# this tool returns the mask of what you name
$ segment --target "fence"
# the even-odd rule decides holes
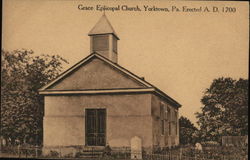
[[[247,160],[248,156],[248,152],[247,147],[242,148],[236,147],[225,147],[221,146],[213,147],[204,147],[202,151],[198,151],[194,149],[190,146],[183,147],[174,149],[163,150],[155,152],[148,151],[142,150],[142,159],[145,160]],[[52,150],[49,154],[45,155],[42,154],[42,147],[38,146],[2,146],[0,152],[0,157],[27,158],[47,158],[45,159],[54,158],[58,158],[62,159],[73,158],[89,159],[91,158],[97,160],[113,160],[111,159],[118,160],[127,160],[131,159],[131,153],[130,149],[120,150],[113,150],[109,153],[103,153],[96,155],[93,150],[89,152],[89,155],[84,154],[81,156],[80,152],[69,154],[66,155],[62,153],[62,149],[59,148],[58,151]]]
[[[144,156],[143,155],[143,160],[247,160],[247,156],[231,155],[222,155],[212,156],[205,154],[196,154],[193,156],[178,155],[174,154],[170,155],[170,154],[163,155],[157,154],[149,154]]]
[[[1,146],[0,155],[0,157],[10,157],[17,158],[15,157],[22,158],[28,158],[41,157],[42,155],[42,148],[38,146]]]
[[[222,136],[222,145],[225,146],[231,146],[229,145],[234,146],[240,146],[247,145],[248,141],[248,136]]]

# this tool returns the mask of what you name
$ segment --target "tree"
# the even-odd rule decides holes
[[[180,135],[180,144],[191,144],[195,142],[197,137],[195,136],[197,136],[197,132],[198,130],[194,125],[188,118],[181,116],[179,119]]]
[[[200,128],[201,133],[204,140],[209,140],[220,141],[220,137],[224,135],[239,136],[248,134],[248,80],[240,78],[239,80],[235,80],[231,78],[223,78],[223,77],[214,80],[208,89],[206,89],[203,96],[201,100],[203,106],[200,113],[196,113],[196,117],[198,118],[198,124]]]
[[[1,65],[1,135],[6,139],[10,139],[12,144],[13,144],[16,139],[18,139],[23,143],[25,141],[32,144],[37,143],[41,144],[42,140],[42,135],[43,105],[43,99],[38,93],[38,89],[40,88],[51,80],[58,76],[62,69],[62,63],[68,63],[66,60],[59,56],[50,56],[48,55],[34,56],[32,50],[27,50],[23,49],[21,50],[15,50],[11,52],[6,51],[2,50]]]

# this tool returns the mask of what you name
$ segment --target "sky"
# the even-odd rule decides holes
[[[119,37],[118,48],[118,63],[122,66],[156,86],[181,104],[180,114],[188,118],[194,123],[196,123],[195,112],[199,112],[202,105],[200,102],[205,89],[209,87],[213,79],[221,77],[231,77],[235,79],[244,78],[248,78],[249,28],[249,6],[248,2],[188,1],[123,1],[119,0],[101,1],[94,0],[90,1],[48,0],[3,0],[3,6],[2,49],[10,51],[17,49],[31,49],[38,55],[43,54],[48,54],[52,55],[57,54],[68,60],[69,64],[65,65],[65,70],[90,54],[88,33],[103,14],[103,12],[95,9],[97,5],[112,7],[126,5],[129,7],[139,7],[142,11],[106,11],[105,13]],[[185,12],[182,8],[186,6],[188,8],[203,8],[208,7],[210,12]],[[144,11],[144,6],[163,8],[169,8],[171,12],[157,11]],[[77,9],[80,5],[95,8],[89,11]],[[172,7],[180,8],[181,12],[171,11]],[[213,7],[219,8],[219,12],[212,12]],[[225,10],[233,12],[222,12],[223,6]]]

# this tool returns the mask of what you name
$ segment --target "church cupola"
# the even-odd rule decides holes
[[[105,14],[103,14],[103,15],[99,20],[96,25],[92,28],[88,35],[90,36],[90,51],[91,53],[96,52],[107,58],[112,61],[116,63],[117,63],[118,59],[117,44],[117,42],[119,39],[113,28],[110,23]]]

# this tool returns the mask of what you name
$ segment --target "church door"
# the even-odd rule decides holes
[[[106,134],[105,136],[106,130],[106,109],[86,109],[85,128],[85,133],[86,145],[91,146],[105,146],[105,140]]]

